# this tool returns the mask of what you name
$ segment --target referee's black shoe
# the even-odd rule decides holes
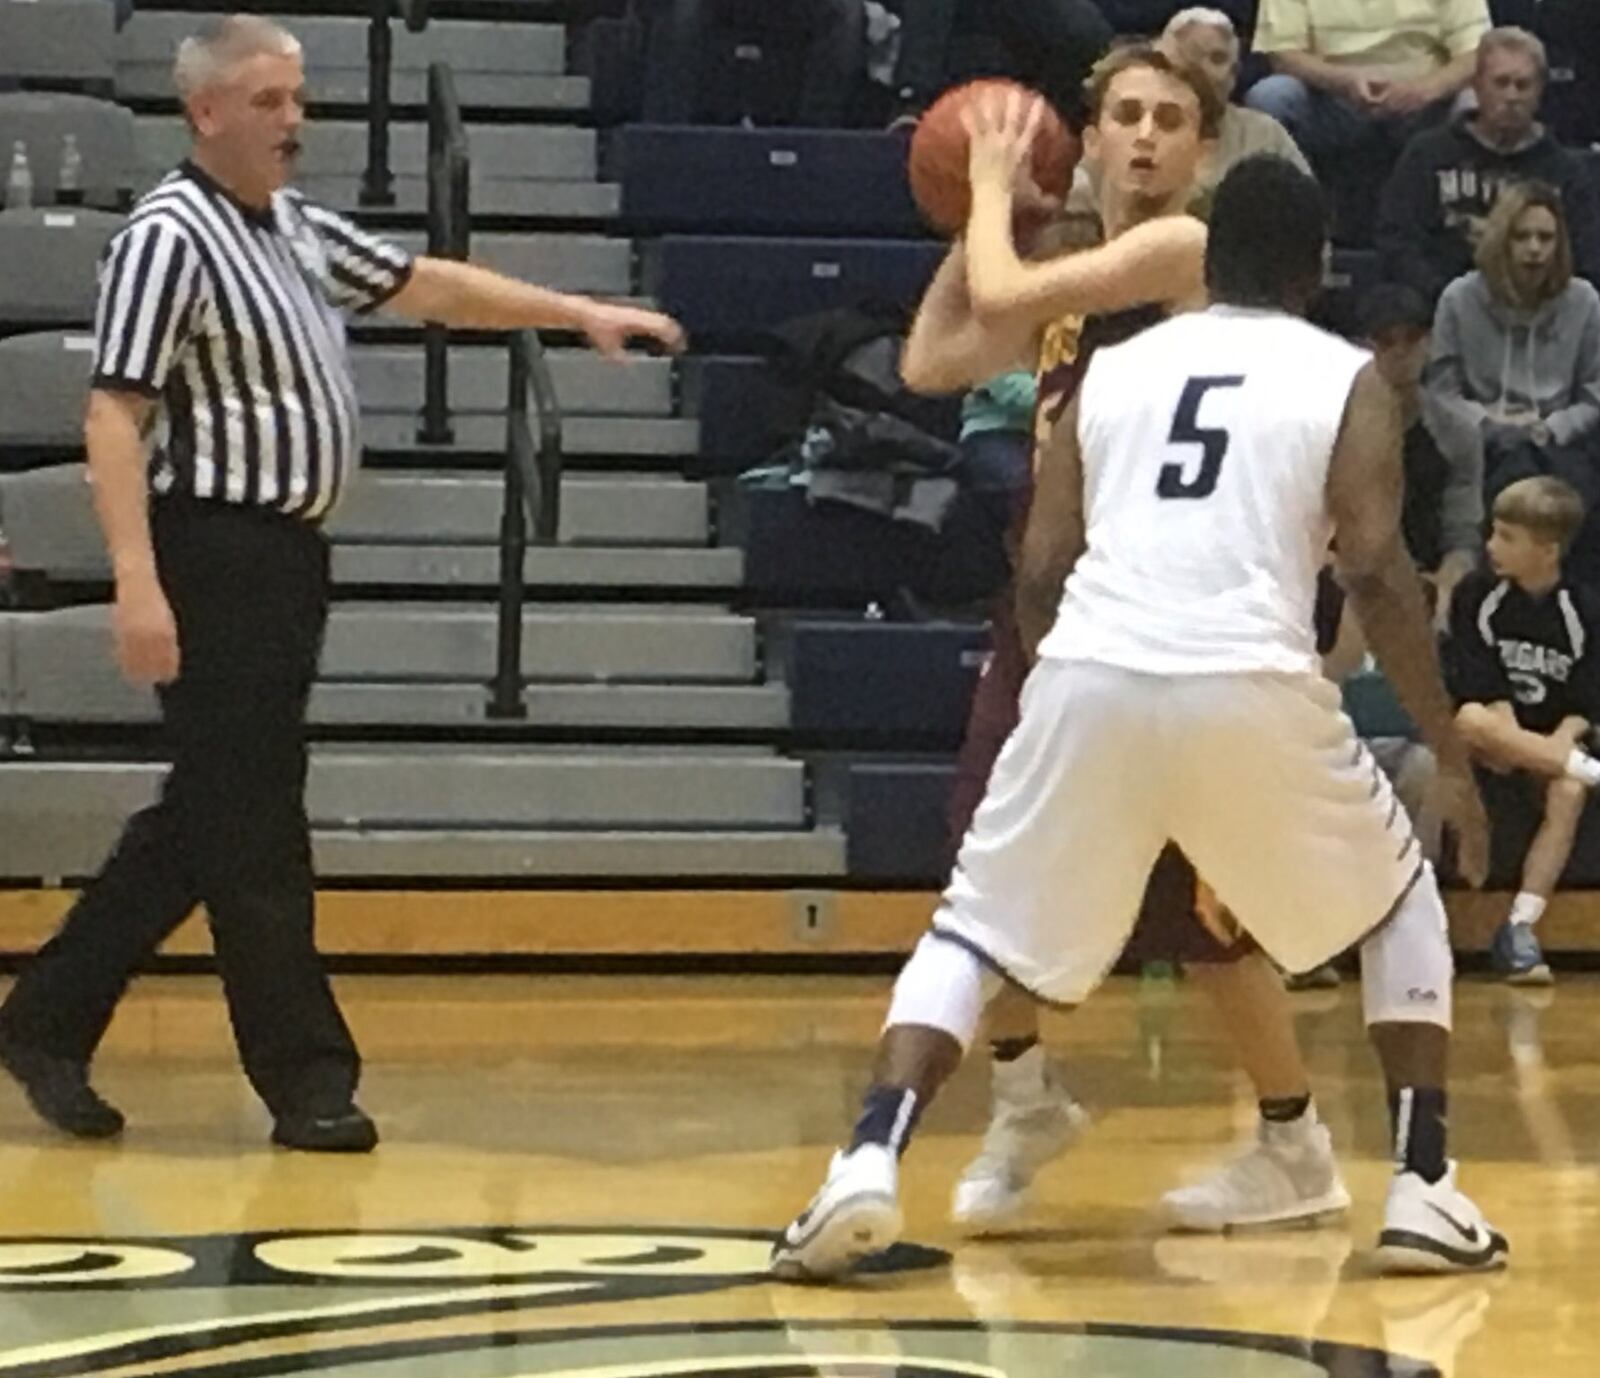
[[[0,1023],[0,1066],[18,1082],[36,1113],[50,1125],[76,1138],[104,1140],[118,1137],[126,1127],[123,1114],[98,1095],[89,1084],[87,1067],[69,1059],[51,1055],[20,1041]]]
[[[286,1114],[276,1119],[271,1137],[273,1143],[288,1149],[309,1152],[338,1153],[368,1153],[376,1147],[379,1139],[377,1128],[373,1121],[352,1103],[342,1110],[330,1115],[312,1113]]]

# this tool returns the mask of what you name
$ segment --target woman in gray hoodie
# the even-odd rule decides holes
[[[1600,294],[1585,280],[1574,278],[1570,242],[1559,193],[1544,183],[1531,182],[1508,185],[1495,203],[1476,252],[1477,270],[1451,282],[1439,302],[1425,386],[1479,430],[1483,438],[1486,506],[1512,481],[1539,474],[1555,475],[1572,484],[1583,497],[1591,517],[1574,550],[1576,573],[1600,574],[1600,540],[1596,540],[1595,510],[1600,504]]]

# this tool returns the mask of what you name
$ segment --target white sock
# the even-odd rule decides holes
[[[1528,892],[1519,892],[1515,898],[1509,916],[1509,923],[1531,926],[1538,922],[1546,908],[1548,902],[1544,897]]]
[[[1579,782],[1590,789],[1600,786],[1600,760],[1577,748],[1573,748],[1567,759],[1564,770],[1566,776]]]

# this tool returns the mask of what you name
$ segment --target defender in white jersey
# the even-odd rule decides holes
[[[773,1249],[780,1276],[831,1277],[898,1237],[897,1161],[923,1108],[961,1059],[985,1003],[1007,979],[1045,1001],[1073,1006],[1091,994],[1126,943],[1150,866],[1169,838],[1180,846],[1248,932],[1291,972],[1309,968],[1360,942],[1365,1014],[1384,1068],[1394,1126],[1396,1165],[1377,1253],[1384,1271],[1457,1272],[1503,1265],[1508,1245],[1458,1189],[1444,1147],[1452,966],[1442,899],[1404,810],[1321,674],[1311,626],[1317,574],[1332,540],[1352,605],[1393,687],[1435,754],[1465,873],[1477,883],[1486,869],[1486,821],[1440,673],[1421,590],[1400,536],[1401,460],[1398,401],[1364,354],[1298,319],[1320,283],[1326,210],[1317,184],[1283,160],[1260,156],[1237,164],[1218,190],[1206,255],[1212,309],[1165,323],[1098,355],[1044,455],[1022,556],[1017,609],[1023,640],[1037,661],[1023,694],[1021,720],[1001,754],[932,927],[901,974],[855,1136],[808,1207]]]

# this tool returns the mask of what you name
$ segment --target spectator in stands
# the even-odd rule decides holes
[[[1543,184],[1515,184],[1502,191],[1486,223],[1477,252],[1478,270],[1454,281],[1440,299],[1426,384],[1484,436],[1485,492],[1490,500],[1511,482],[1534,475],[1556,475],[1574,486],[1591,512],[1600,496],[1600,295],[1592,285],[1573,276],[1571,251],[1559,194]],[[1586,576],[1597,572],[1600,544],[1589,531],[1574,550],[1574,572]]]
[[[1311,171],[1305,157],[1285,126],[1268,113],[1232,104],[1239,76],[1241,45],[1233,20],[1222,9],[1190,6],[1173,15],[1162,34],[1160,44],[1176,60],[1186,63],[1204,75],[1216,90],[1224,110],[1216,144],[1210,154],[1201,185],[1207,198],[1234,164],[1256,153],[1269,153],[1286,159],[1305,171]]]
[[[1342,182],[1355,194],[1384,174],[1401,148],[1418,130],[1446,118],[1450,105],[1471,78],[1478,43],[1491,26],[1485,0],[1262,0],[1255,36],[1255,49],[1270,58],[1274,72],[1250,89],[1246,103],[1279,119],[1325,179],[1343,159],[1361,161]],[[1365,233],[1368,210],[1362,211],[1359,233]]]
[[[1585,749],[1591,725],[1600,719],[1600,609],[1591,590],[1562,583],[1562,556],[1580,528],[1585,513],[1579,494],[1556,478],[1535,477],[1514,482],[1495,499],[1488,552],[1491,569],[1469,577],[1458,587],[1452,604],[1446,662],[1458,708],[1458,727],[1477,760],[1493,774],[1483,779],[1492,810],[1499,794],[1503,808],[1525,812],[1529,787],[1543,819],[1523,862],[1520,889],[1491,946],[1494,965],[1508,980],[1526,984],[1549,984],[1550,973],[1533,930],[1562,876],[1590,790],[1600,784],[1600,763]]]
[[[844,127],[866,67],[866,20],[863,0],[790,0],[771,11],[786,24],[800,23],[806,35],[805,73],[795,120],[802,126],[826,128]],[[656,0],[660,8],[652,13],[647,37],[643,116],[653,123],[693,123],[698,116],[701,72],[719,0]]]
[[[1509,27],[1492,30],[1479,45],[1473,84],[1477,107],[1445,126],[1418,134],[1407,146],[1382,195],[1376,240],[1387,279],[1407,283],[1435,303],[1449,282],[1471,270],[1477,241],[1498,193],[1509,182],[1537,180],[1555,186],[1562,194],[1577,273],[1600,284],[1600,204],[1585,168],[1574,154],[1560,147],[1537,118],[1546,82],[1547,60],[1543,42],[1523,29]]]

